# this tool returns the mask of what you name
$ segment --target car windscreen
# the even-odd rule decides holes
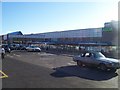
[[[105,58],[105,56],[100,52],[96,52],[95,54],[94,52],[94,57],[97,58],[101,58],[101,57]]]
[[[29,46],[32,48],[37,48],[37,46]]]

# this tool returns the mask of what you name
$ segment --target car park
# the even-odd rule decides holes
[[[30,51],[41,51],[41,48],[36,46],[29,46],[25,48],[27,49],[25,50]]]
[[[114,71],[114,72],[118,69],[120,68],[120,61],[116,59],[110,58],[105,57],[101,52],[86,52],[84,53],[80,54],[82,55],[73,56],[73,61],[77,62],[77,65],[81,67],[82,66],[93,66],[98,68],[104,71]]]

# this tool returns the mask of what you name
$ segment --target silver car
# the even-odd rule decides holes
[[[25,48],[27,49],[25,50],[30,51],[41,51],[41,49],[39,47],[35,46],[30,46]]]
[[[77,65],[80,66],[88,66],[86,65],[90,66],[94,66],[100,69],[105,71],[106,70],[114,71],[114,72],[118,69],[120,68],[120,61],[116,59],[110,58],[105,57],[101,52],[87,52],[85,53],[84,53],[80,55],[75,56],[73,57],[73,61],[77,62]]]

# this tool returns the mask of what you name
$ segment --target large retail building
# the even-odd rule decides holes
[[[1,36],[2,42],[2,43],[6,43],[9,44],[9,45],[14,43],[15,44],[39,44],[56,45],[70,45],[87,46],[116,46],[118,41],[118,36],[117,34],[118,30],[117,25],[119,24],[115,21],[111,21],[111,22],[104,23],[104,26],[99,28],[89,28],[85,29],[69,30],[65,31],[49,32],[45,33],[31,34],[22,34],[22,32],[21,31],[5,34],[7,35],[3,35]]]

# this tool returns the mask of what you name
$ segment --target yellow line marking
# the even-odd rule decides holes
[[[0,73],[3,74],[1,75],[0,78],[7,78],[9,76],[5,74],[5,73],[0,70]],[[3,75],[3,76],[2,75]]]

